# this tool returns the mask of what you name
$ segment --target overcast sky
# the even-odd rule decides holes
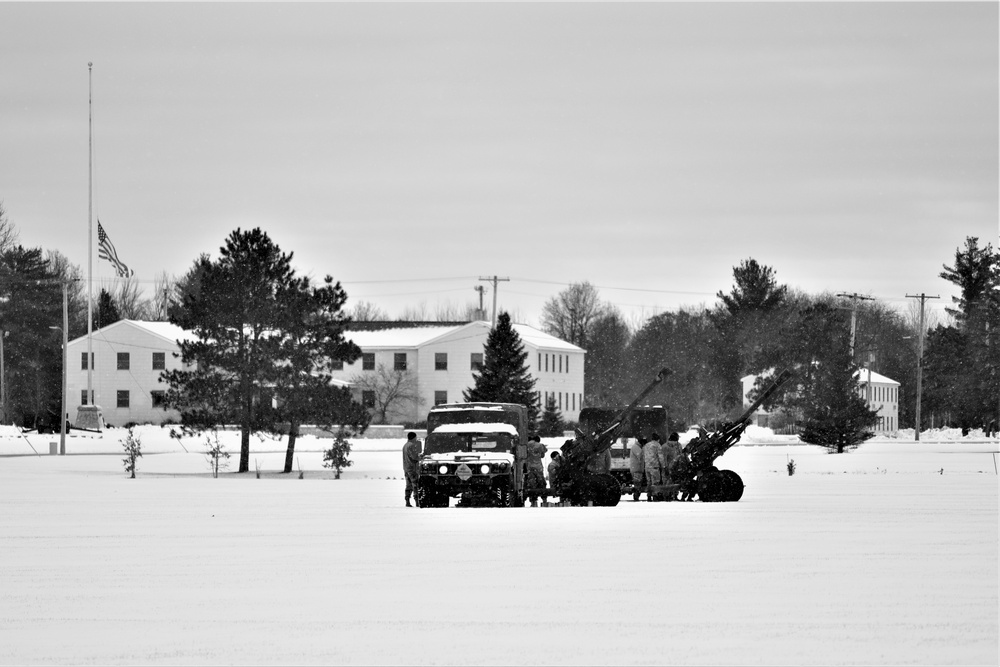
[[[87,271],[88,62],[93,62],[94,207],[122,258],[149,290],[157,274],[183,275],[201,251],[215,255],[232,229],[260,226],[287,252],[301,272],[340,279],[352,301],[369,300],[396,316],[406,306],[472,303],[480,276],[499,275],[499,305],[536,326],[544,302],[572,282],[589,281],[630,316],[716,302],[715,292],[732,288],[732,267],[750,257],[775,269],[779,282],[810,292],[858,292],[905,308],[907,293],[941,294],[940,309],[955,291],[937,275],[969,235],[998,244],[998,3],[476,4],[52,4],[0,2],[0,197],[24,244],[58,250]],[[94,259],[94,278],[110,280],[110,264]]]

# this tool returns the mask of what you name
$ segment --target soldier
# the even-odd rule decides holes
[[[524,484],[529,491],[529,498],[531,507],[537,507],[538,493],[530,491],[533,489],[544,489],[546,485],[543,465],[542,461],[546,451],[546,446],[541,443],[538,435],[530,437],[527,447],[526,474]]]
[[[553,451],[550,455],[551,459],[547,467],[549,478],[549,488],[555,491],[557,482],[558,470],[561,463],[561,456],[559,451]]]
[[[612,462],[610,448],[609,448],[600,453],[594,455],[587,461],[587,471],[592,474],[604,474],[610,471]]]
[[[638,502],[643,486],[643,481],[644,465],[642,452],[643,448],[647,441],[645,437],[640,436],[632,442],[629,452],[630,457],[629,462],[633,486],[633,500]]]
[[[647,501],[653,501],[654,492],[653,487],[661,483],[661,468],[662,468],[660,435],[653,431],[649,441],[643,447],[643,456],[647,486]]]
[[[414,494],[418,482],[419,472],[419,460],[421,452],[421,443],[416,437],[416,432],[409,432],[407,435],[407,440],[402,449],[402,456],[403,470],[406,482],[404,494],[406,507],[412,507],[410,500],[412,494]],[[416,497],[417,504],[419,507],[419,497]]]
[[[668,438],[667,442],[662,445],[661,452],[661,460],[663,479],[663,484],[674,484],[680,481],[673,478],[673,473],[674,465],[678,458],[682,456],[678,433],[672,432]],[[667,500],[675,500],[677,495],[668,495]]]

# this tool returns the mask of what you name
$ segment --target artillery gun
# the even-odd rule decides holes
[[[556,480],[552,484],[552,488],[549,492],[559,495],[561,499],[575,505],[616,506],[622,495],[621,483],[609,472],[596,472],[594,462],[608,451],[637,407],[672,371],[663,367],[654,379],[632,402],[615,415],[603,430],[588,433],[578,432],[578,437],[561,447],[561,458]]]
[[[697,493],[699,500],[706,502],[735,502],[741,498],[744,490],[744,483],[738,474],[731,470],[719,470],[714,464],[716,459],[721,456],[741,439],[742,435],[751,422],[753,413],[785,383],[792,375],[790,371],[784,370],[774,380],[743,413],[736,421],[723,424],[719,430],[701,435],[690,441],[670,472],[672,481],[679,485],[680,490],[688,499]]]

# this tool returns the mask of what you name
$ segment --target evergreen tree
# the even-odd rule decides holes
[[[565,428],[565,423],[561,412],[557,404],[554,396],[550,394],[547,398],[542,416],[538,428],[538,434],[543,437],[554,437],[561,436]]]
[[[307,420],[328,428],[335,424],[348,425],[355,431],[363,431],[369,421],[367,411],[351,399],[349,389],[332,385],[333,362],[353,363],[361,354],[360,348],[343,336],[349,320],[342,309],[348,297],[339,282],[334,285],[332,277],[327,276],[322,286],[314,286],[308,277],[293,278],[283,285],[279,285],[277,294],[282,332],[278,355],[284,361],[276,367],[275,395],[278,400],[278,419],[288,424],[288,442],[284,467],[285,474],[292,471],[295,444],[300,425]]]
[[[99,329],[110,325],[122,319],[117,306],[112,296],[106,289],[102,288],[99,294],[97,302],[97,311],[95,314],[94,328]]]
[[[480,371],[473,373],[474,386],[463,391],[464,400],[472,402],[500,402],[526,405],[528,411],[529,427],[534,430],[538,415],[538,403],[536,393],[534,389],[535,381],[531,376],[527,361],[527,353],[518,333],[514,330],[508,313],[502,311],[498,316],[496,326],[489,334],[484,351],[484,362]]]
[[[938,327],[928,335],[925,356],[925,395],[929,409],[945,414],[965,432],[980,425],[988,432],[996,430],[1000,416],[1000,254],[989,244],[980,249],[977,237],[967,237],[965,247],[956,250],[954,267],[945,265],[940,277],[959,287],[961,296],[952,299],[957,308],[947,309],[957,322],[954,326]]]
[[[290,265],[291,255],[283,253],[264,232],[258,228],[247,232],[237,229],[228,237],[218,260],[201,262],[196,266],[201,277],[197,287],[185,293],[182,304],[171,313],[170,322],[194,333],[197,339],[179,342],[182,360],[188,369],[168,371],[162,376],[169,386],[166,403],[181,411],[183,424],[197,428],[205,428],[228,423],[238,423],[241,431],[240,473],[249,471],[249,442],[251,431],[266,428],[276,416],[266,409],[267,401],[263,399],[278,379],[283,311],[276,295],[287,287],[295,275]]]
[[[843,453],[845,449],[855,447],[875,435],[871,430],[878,422],[877,411],[869,409],[864,398],[859,392],[858,369],[852,362],[848,341],[834,342],[831,351],[816,364],[814,389],[805,396],[804,419],[803,430],[800,437],[803,442],[819,445]]]
[[[21,246],[11,246],[0,252],[0,287],[3,297],[0,301],[0,321],[4,338],[5,390],[4,422],[21,424],[26,427],[44,429],[60,425],[62,357],[60,333],[52,328],[62,329],[62,296],[61,277],[52,271],[40,248],[25,249]]]

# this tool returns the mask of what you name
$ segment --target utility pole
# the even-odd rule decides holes
[[[500,278],[495,275],[491,277],[480,277],[478,280],[492,282],[493,288],[493,307],[491,328],[495,328],[496,323],[497,295],[497,285],[498,281],[510,281],[509,277]]]
[[[483,302],[485,287],[482,285],[476,285],[473,289],[479,293],[479,303],[478,314],[480,319],[485,319],[485,314]]]
[[[856,293],[849,294],[845,293],[839,293],[837,296],[851,299],[852,304],[849,310],[851,310],[851,326],[850,349],[850,353],[853,362],[854,355],[856,332],[857,306],[857,300],[874,300],[873,297],[864,296]]]
[[[924,307],[926,299],[932,299],[941,298],[938,296],[930,296],[923,293],[917,295],[906,294],[906,298],[916,298],[920,300],[920,306],[918,344],[917,379],[915,410],[915,441],[919,442],[921,425],[922,372],[923,358],[923,352],[925,328],[924,323]]]

